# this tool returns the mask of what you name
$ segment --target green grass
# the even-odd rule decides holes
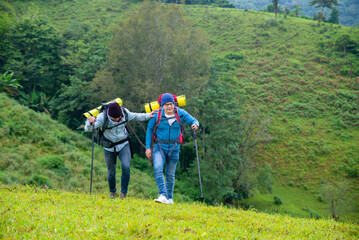
[[[0,186],[0,210],[1,214],[0,221],[0,237],[7,239],[116,239],[142,238],[151,239],[161,238],[166,239],[356,239],[359,233],[359,226],[355,225],[324,220],[300,219],[277,215],[271,215],[249,211],[230,209],[223,207],[210,207],[200,203],[188,204],[162,205],[149,200],[141,200],[133,198],[110,200],[105,195],[97,194],[90,195],[82,193],[74,193],[50,190],[41,188],[23,187],[14,187]]]
[[[242,201],[241,204],[243,207],[243,203],[248,209],[255,209],[259,211],[264,212],[271,214],[277,214],[288,215],[293,217],[308,218],[312,218],[311,212],[315,212],[318,213],[319,217],[323,219],[331,219],[330,211],[330,207],[329,203],[325,202],[321,199],[320,194],[316,195],[309,191],[302,188],[297,187],[293,186],[285,186],[281,185],[279,186],[275,186],[271,194],[258,194],[248,199]],[[357,225],[357,218],[351,218],[347,213],[348,218],[341,220],[351,221]],[[274,197],[277,196],[281,199],[282,203],[281,205],[275,204]]]

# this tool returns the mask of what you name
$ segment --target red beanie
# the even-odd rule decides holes
[[[108,115],[113,118],[117,118],[122,117],[122,110],[120,106],[117,102],[114,102],[110,104],[108,110]]]

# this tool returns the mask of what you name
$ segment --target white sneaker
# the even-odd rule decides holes
[[[157,202],[164,203],[164,204],[168,204],[168,200],[167,199],[164,195],[160,195],[157,199],[153,199]]]
[[[168,199],[167,205],[168,204],[174,204],[173,199]]]

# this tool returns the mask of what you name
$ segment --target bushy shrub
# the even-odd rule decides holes
[[[276,26],[277,24],[277,22],[275,18],[269,18],[271,19],[266,19],[265,22],[266,25],[271,26]]]
[[[46,156],[37,160],[38,162],[39,163],[46,168],[53,171],[57,174],[60,175],[66,175],[69,171],[65,164],[65,159],[59,156]]]
[[[319,219],[321,218],[320,214],[314,211],[309,208],[304,208],[303,210],[307,211],[309,213],[310,217],[310,218]]]
[[[49,169],[60,169],[65,167],[65,161],[62,157],[56,156],[46,156],[37,160],[41,165],[48,168]]]
[[[231,53],[233,52],[226,54],[224,57],[230,60],[240,60],[244,59],[244,56],[237,53]]]
[[[277,205],[282,205],[283,203],[280,197],[276,195],[274,197],[274,203]]]
[[[9,175],[4,172],[0,172],[0,182],[3,184],[9,184],[11,183],[11,179]]]
[[[52,147],[56,146],[59,142],[56,138],[52,137],[49,137],[48,135],[48,137],[44,139],[41,143],[42,146],[47,147]]]
[[[349,160],[348,163],[347,162],[344,166],[344,169],[347,174],[348,177],[353,178],[359,177],[359,160]]]
[[[288,182],[288,186],[293,187],[294,185],[294,181],[292,180]]]
[[[150,164],[149,166],[148,160],[140,157],[139,157],[136,153],[132,159],[131,158],[131,163],[132,167],[136,168],[142,171],[144,171],[148,169],[150,169]]]
[[[33,185],[42,186],[46,185],[47,187],[52,188],[53,185],[51,181],[46,177],[41,175],[36,174],[34,175],[28,180],[27,184]]]
[[[59,140],[60,140],[64,143],[69,143],[70,139],[70,138],[67,132],[59,132],[57,136]]]
[[[4,170],[11,164],[11,160],[7,158],[8,159],[1,159],[0,164],[0,170]]]

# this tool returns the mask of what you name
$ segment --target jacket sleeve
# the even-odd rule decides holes
[[[150,117],[150,113],[133,113],[128,110],[129,109],[124,108],[124,112],[125,110],[128,114],[128,121],[134,120],[141,121],[145,121],[149,119]]]
[[[146,149],[150,149],[151,147],[151,143],[154,129],[156,124],[157,114],[154,114],[154,117],[149,120],[147,128],[146,137]]]
[[[98,114],[96,118],[96,121],[94,125],[95,129],[102,127],[104,123],[104,114],[103,112],[99,114]],[[90,132],[92,131],[92,127],[91,123],[87,120],[85,122],[85,126],[84,128],[85,132]]]
[[[199,121],[195,118],[193,117],[187,112],[183,109],[181,109],[181,113],[182,111],[181,115],[183,115],[183,121],[191,125],[196,124],[199,128]]]

